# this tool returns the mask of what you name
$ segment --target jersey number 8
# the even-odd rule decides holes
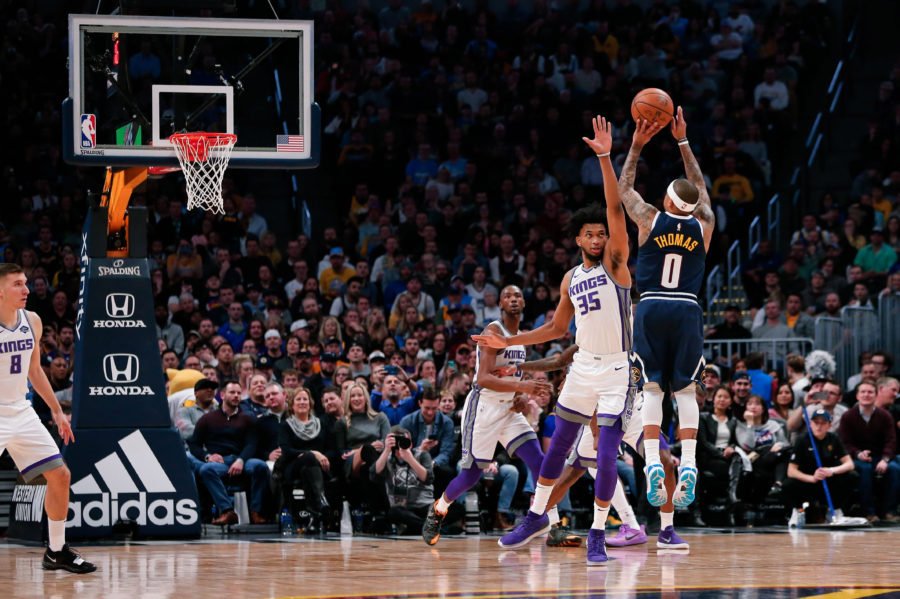
[[[681,254],[667,253],[664,258],[661,282],[661,286],[668,289],[677,289],[679,285],[681,271],[683,258]]]
[[[16,374],[21,372],[21,355],[12,355],[10,361],[10,374]]]

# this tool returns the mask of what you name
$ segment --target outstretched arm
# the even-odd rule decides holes
[[[661,128],[657,123],[651,123],[639,118],[633,137],[632,145],[626,158],[618,185],[619,196],[629,216],[637,225],[639,229],[639,245],[642,245],[649,235],[655,217],[658,212],[656,208],[644,201],[640,194],[635,191],[634,185],[638,160],[643,147]]]
[[[524,362],[519,365],[520,370],[528,372],[551,372],[562,369],[572,363],[574,355],[577,351],[578,345],[571,345],[563,351],[547,358]]]
[[[631,286],[630,274],[627,267],[629,247],[625,215],[619,195],[617,181],[610,157],[612,143],[611,126],[604,117],[598,116],[593,119],[594,139],[582,138],[597,155],[602,170],[604,191],[607,206],[606,211],[608,226],[608,239],[604,256],[604,265],[619,285]]]
[[[678,107],[675,117],[670,125],[672,133],[678,143],[683,159],[687,179],[696,187],[699,193],[698,205],[694,212],[694,216],[703,224],[704,247],[708,250],[715,225],[715,215],[711,207],[711,203],[703,176],[698,163],[687,140],[686,127],[682,108]]]
[[[557,339],[563,336],[568,329],[571,320],[574,315],[574,307],[568,295],[568,289],[572,271],[569,271],[564,277],[560,286],[560,298],[552,320],[534,330],[507,337],[499,334],[488,327],[479,335],[472,335],[472,339],[481,346],[502,349],[515,344],[531,345]]]

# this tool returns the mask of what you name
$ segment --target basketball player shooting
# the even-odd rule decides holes
[[[631,147],[624,164],[618,190],[626,210],[639,229],[636,281],[640,297],[634,320],[634,353],[643,370],[644,417],[644,440],[649,504],[659,507],[666,503],[665,472],[659,456],[659,439],[663,400],[666,390],[674,393],[678,408],[682,456],[673,502],[678,507],[688,506],[694,499],[697,476],[696,457],[696,438],[700,415],[694,394],[705,363],[703,356],[703,314],[697,299],[704,273],[706,255],[715,225],[715,218],[702,174],[687,139],[687,127],[680,106],[669,127],[682,153],[687,179],[675,179],[668,186],[662,212],[644,201],[634,188],[635,174],[641,150],[661,128],[657,123],[638,120]]]
[[[625,214],[620,201],[610,155],[612,140],[609,123],[601,116],[593,120],[594,139],[582,138],[596,154],[602,169],[607,206],[605,212],[596,204],[578,210],[570,219],[570,231],[581,251],[583,263],[566,273],[561,283],[559,304],[551,321],[532,331],[507,337],[488,330],[474,338],[479,344],[500,349],[515,344],[528,345],[557,339],[566,333],[573,315],[575,319],[577,352],[557,404],[557,423],[548,452],[544,458],[531,507],[521,524],[498,541],[503,548],[518,548],[550,530],[547,506],[555,482],[563,472],[567,457],[583,425],[589,424],[596,410],[599,429],[595,489],[594,519],[588,538],[587,565],[604,565],[608,560],[605,547],[605,525],[617,479],[616,463],[617,451],[630,416],[633,394],[629,384],[629,353],[631,349],[631,318],[629,252]]]
[[[49,407],[61,439],[67,444],[74,441],[72,430],[53,392],[49,381],[41,366],[39,341],[42,336],[42,322],[38,315],[24,309],[29,292],[24,271],[18,264],[0,264],[0,453],[7,448],[25,481],[30,482],[42,474],[48,483],[44,507],[48,517],[49,546],[43,557],[43,568],[51,570],[62,569],[79,574],[93,572],[97,568],[85,560],[65,543],[65,528],[69,499],[70,473],[64,462],[56,444],[26,398],[29,382]]]

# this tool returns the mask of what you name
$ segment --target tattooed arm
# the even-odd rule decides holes
[[[687,179],[696,187],[699,193],[698,205],[693,214],[703,226],[704,248],[708,250],[715,225],[715,215],[711,207],[711,203],[703,176],[698,163],[688,143],[679,145],[683,160]],[[679,107],[671,126],[672,133],[676,140],[686,139],[686,124],[681,106]]]
[[[619,195],[629,217],[637,224],[639,231],[639,245],[643,245],[649,236],[654,219],[659,211],[655,207],[645,202],[638,192],[634,188],[634,184],[638,160],[643,146],[662,128],[656,123],[649,123],[641,119],[637,124],[634,134],[632,144],[623,167],[618,186]]]

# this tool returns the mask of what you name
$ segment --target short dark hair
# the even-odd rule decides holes
[[[672,181],[673,188],[679,199],[688,204],[696,204],[699,200],[699,192],[696,186],[685,178],[680,178]]]
[[[17,264],[13,263],[0,263],[0,279],[4,278],[9,275],[14,274],[24,273],[23,267]]]
[[[764,355],[759,352],[755,352],[747,355],[745,361],[747,368],[753,370],[757,370],[762,368],[764,361]]]
[[[605,211],[600,205],[595,203],[577,210],[571,217],[568,224],[568,232],[570,236],[575,237],[579,236],[582,228],[586,224],[594,224],[596,223],[603,224],[608,232],[608,226]]]

